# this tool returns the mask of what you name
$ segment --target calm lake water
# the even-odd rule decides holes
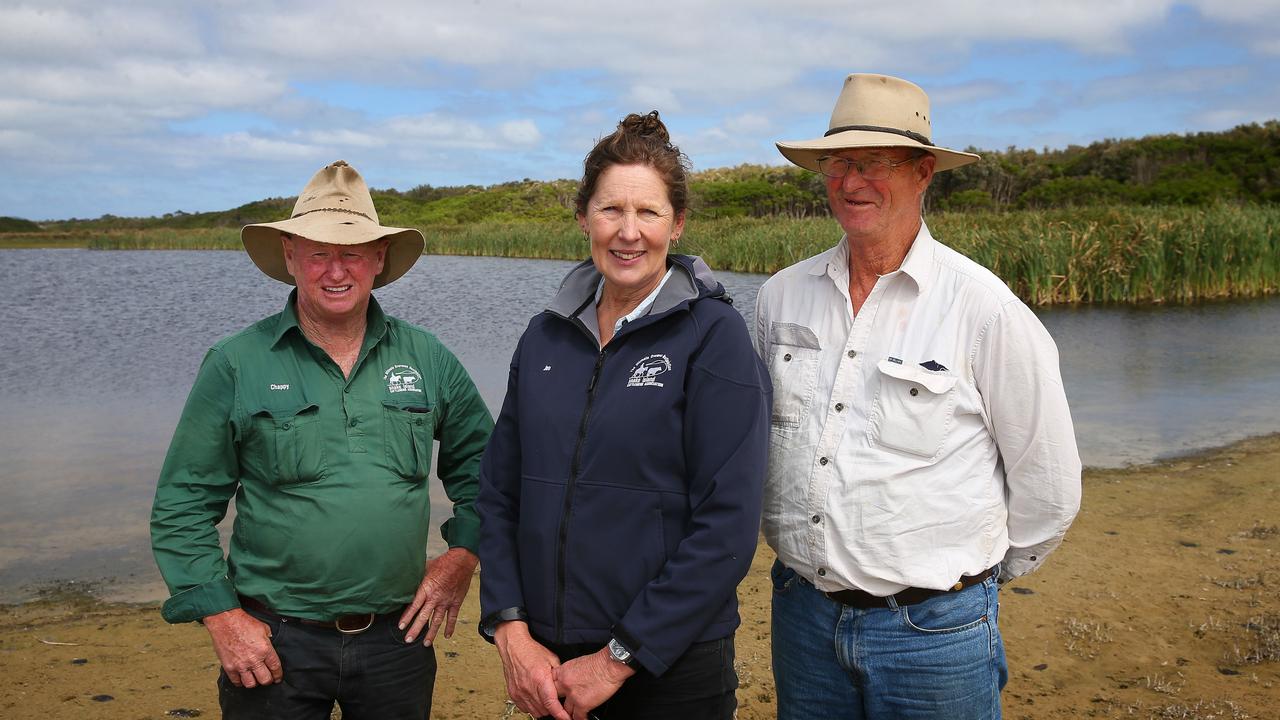
[[[186,251],[98,252],[79,250],[0,250],[0,280],[8,290],[0,299],[0,535],[0,602],[25,599],[44,583],[63,580],[94,583],[106,597],[152,601],[166,596],[150,557],[146,522],[158,469],[200,359],[214,341],[280,309],[289,289],[262,276],[243,253]],[[1092,307],[1043,310],[1040,316],[1057,341],[1081,450],[1088,466],[1119,466],[1172,456],[1280,430],[1280,297],[1261,300],[1165,308]],[[501,402],[507,364],[519,334],[554,291],[571,262],[427,256],[404,278],[375,294],[388,312],[431,329],[463,360],[495,413]],[[723,273],[719,275],[750,322],[756,291],[765,276]],[[431,522],[438,526],[448,509],[442,502]]]

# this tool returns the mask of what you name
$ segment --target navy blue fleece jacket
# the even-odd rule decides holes
[[[524,616],[535,638],[550,644],[605,644],[613,636],[626,645],[645,669],[660,676],[692,643],[729,636],[739,624],[735,588],[749,568],[757,541],[767,454],[771,389],[767,371],[755,354],[744,322],[700,258],[671,255],[674,271],[647,315],[625,325],[603,349],[577,316],[595,306],[590,302],[601,276],[588,260],[569,273],[551,306],[531,320],[512,359],[507,394],[482,464],[479,494],[482,630],[505,618]]]

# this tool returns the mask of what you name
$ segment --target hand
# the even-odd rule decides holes
[[[223,670],[234,686],[248,688],[281,682],[283,675],[282,664],[270,641],[271,636],[270,627],[239,608],[204,617],[203,621],[212,638],[214,649]]]
[[[536,717],[551,716],[557,720],[571,720],[569,715],[559,701],[554,674],[560,663],[556,655],[532,638],[528,631],[527,623],[520,621],[508,621],[498,625],[495,634],[495,641],[501,657],[508,695],[521,711]]]
[[[477,556],[464,548],[453,548],[427,563],[426,571],[413,600],[399,619],[398,627],[402,630],[409,627],[404,641],[411,644],[425,626],[428,630],[422,641],[425,646],[431,646],[441,625],[445,627],[444,637],[448,638],[453,634],[459,609],[467,592],[478,561]]]
[[[590,712],[613,696],[627,679],[636,673],[628,666],[613,660],[606,647],[595,653],[570,660],[555,670],[556,691],[564,697],[563,707],[572,714],[572,720],[587,720]]]

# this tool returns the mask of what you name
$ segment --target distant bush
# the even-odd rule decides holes
[[[42,228],[34,222],[20,218],[0,216],[0,232],[21,232],[25,233],[34,232],[40,232]]]

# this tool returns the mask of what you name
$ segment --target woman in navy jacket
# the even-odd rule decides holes
[[[499,646],[510,696],[525,713],[564,719],[653,717],[732,718],[734,707],[733,633],[739,622],[735,589],[749,568],[757,541],[771,398],[767,372],[754,352],[743,320],[700,258],[667,254],[684,229],[687,191],[685,162],[656,113],[629,116],[587,156],[575,214],[591,245],[591,258],[570,271],[549,307],[531,320],[512,359],[507,395],[484,459],[477,508],[481,515],[481,632]]]

